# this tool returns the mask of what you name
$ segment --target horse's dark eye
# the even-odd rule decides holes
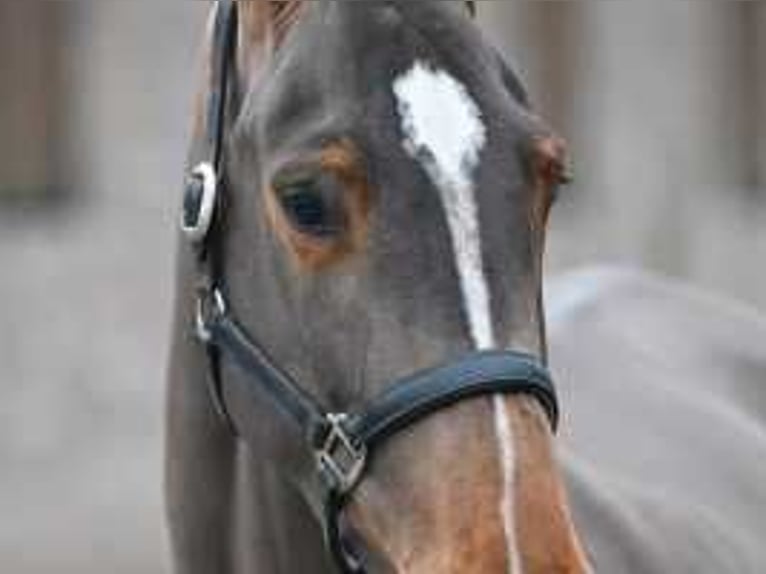
[[[339,203],[338,192],[331,181],[324,181],[325,177],[314,180],[301,182],[295,182],[281,186],[277,190],[278,199],[285,216],[290,224],[298,231],[310,235],[324,238],[331,237],[340,232],[343,224],[342,207]]]
[[[320,196],[309,189],[302,189],[292,189],[282,195],[281,200],[282,206],[292,222],[303,228],[322,228],[327,216],[325,206]]]

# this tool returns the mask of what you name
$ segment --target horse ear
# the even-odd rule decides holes
[[[297,20],[301,10],[306,5],[306,0],[239,0],[239,33],[238,60],[241,72],[247,75],[262,64],[263,60],[279,48],[290,30]]]
[[[546,185],[554,187],[571,183],[573,176],[567,145],[564,139],[554,134],[550,134],[535,138],[534,149],[534,167],[537,177]]]
[[[527,92],[521,81],[508,64],[500,53],[496,52],[502,83],[509,94],[522,106],[526,109],[534,127],[532,141],[533,167],[537,178],[549,187],[555,187],[570,183],[573,177],[568,148],[565,140],[549,130],[545,124],[532,110]]]

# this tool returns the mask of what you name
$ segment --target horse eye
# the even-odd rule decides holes
[[[334,191],[328,184],[320,179],[316,181],[308,181],[286,185],[277,191],[279,201],[282,209],[288,221],[296,230],[305,234],[323,238],[331,237],[341,232],[343,221],[342,210],[336,199]]]

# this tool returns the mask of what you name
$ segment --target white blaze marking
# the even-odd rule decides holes
[[[439,191],[447,217],[472,336],[478,348],[487,349],[495,345],[490,317],[490,301],[482,260],[478,211],[473,192],[473,176],[486,142],[486,130],[478,107],[463,85],[443,71],[434,69],[418,62],[411,70],[396,80],[394,87],[405,136],[405,145],[409,154],[420,162]]]
[[[514,501],[516,466],[516,461],[514,449],[514,438],[510,420],[505,405],[504,397],[498,395],[493,398],[495,414],[495,425],[499,444],[504,480],[504,491],[501,509],[505,534],[508,547],[509,574],[522,574],[522,568],[516,539],[515,526]]]
[[[487,140],[487,132],[480,109],[463,84],[445,72],[417,61],[412,68],[395,81],[393,89],[397,100],[407,152],[421,164],[439,191],[449,228],[471,336],[475,346],[482,351],[496,347],[492,323],[490,294],[483,263],[478,207],[474,195],[474,175]],[[514,510],[515,457],[511,426],[502,395],[493,398],[496,430],[502,464],[504,489],[501,510],[507,546],[510,574],[522,574],[515,533]]]

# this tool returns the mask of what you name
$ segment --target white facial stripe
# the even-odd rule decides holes
[[[487,138],[479,107],[462,84],[443,71],[434,69],[417,61],[410,70],[395,81],[394,89],[408,153],[421,164],[439,191],[451,234],[471,335],[478,349],[490,349],[495,343],[490,317],[490,299],[483,267],[478,211],[473,192],[473,177]]]
[[[491,312],[491,300],[483,262],[478,208],[474,194],[474,175],[487,140],[487,132],[480,109],[463,84],[442,70],[438,70],[417,61],[410,70],[395,81],[393,88],[405,137],[404,144],[408,153],[421,164],[439,192],[449,227],[470,333],[475,346],[482,351],[496,347]],[[503,396],[493,398],[495,424],[503,473],[503,497],[501,511],[507,548],[509,574],[522,574],[515,532],[514,494],[515,460],[512,431]]]
[[[514,499],[516,468],[516,461],[514,449],[514,439],[510,421],[505,403],[505,397],[498,395],[493,398],[493,403],[495,414],[495,424],[498,440],[504,481],[503,498],[501,505],[501,510],[508,554],[508,568],[509,574],[522,574],[522,569],[516,536]]]

